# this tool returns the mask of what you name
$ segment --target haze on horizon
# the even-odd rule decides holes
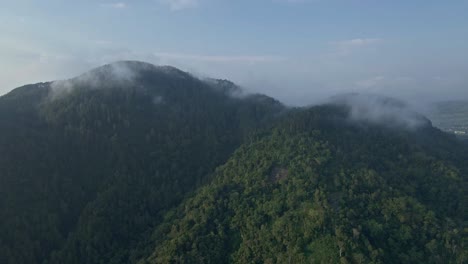
[[[142,0],[115,1],[87,0],[82,1],[36,0],[3,0],[0,12],[0,95],[24,84],[70,78],[101,65],[119,60],[139,60],[161,65],[171,65],[200,76],[230,79],[251,91],[264,93],[277,98],[288,104],[299,105],[310,104],[336,94],[354,92],[380,94],[402,98],[412,102],[425,102],[441,100],[468,99],[468,15],[468,2],[461,0],[448,1],[422,0],[409,1],[335,0]]]

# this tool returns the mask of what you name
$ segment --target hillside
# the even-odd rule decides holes
[[[462,241],[463,209],[462,203],[464,190],[461,184],[467,173],[467,149],[458,146],[458,141],[430,127],[423,127],[416,131],[393,130],[370,124],[346,123],[346,110],[334,107],[323,106],[292,114],[267,134],[239,148],[226,164],[216,170],[213,182],[201,189],[192,197],[166,215],[164,223],[152,234],[156,245],[152,255],[140,263],[463,263],[465,248]]]
[[[125,61],[102,66],[73,79],[22,86],[0,98],[0,263],[56,264],[69,263],[383,263],[463,263],[467,258],[466,246],[462,240],[465,212],[468,148],[456,138],[433,127],[428,119],[411,111],[398,100],[376,96],[347,95],[335,98],[325,105],[308,108],[288,108],[266,95],[250,95],[230,81],[197,78],[176,68],[133,61]]]
[[[148,230],[157,224],[163,212],[178,203],[185,195],[205,182],[215,167],[225,162],[230,155],[250,134],[282,111],[284,107],[274,99],[253,95],[240,98],[230,96],[227,90],[213,82],[207,83],[175,68],[155,66],[137,62],[120,62],[99,68],[71,80],[23,86],[0,98],[0,130],[2,134],[0,145],[0,183],[0,219],[0,263],[44,263],[48,258],[53,263],[126,263],[132,256],[131,248],[145,239]]]

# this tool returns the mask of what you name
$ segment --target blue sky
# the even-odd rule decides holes
[[[22,84],[73,77],[94,67],[117,60],[128,59],[142,60],[157,64],[169,64],[198,75],[230,79],[250,90],[274,96],[289,104],[307,104],[316,102],[334,94],[346,92],[370,92],[400,97],[413,101],[468,98],[468,1],[456,0],[445,1],[419,0],[175,0],[142,0],[112,1],[90,0],[0,0],[0,95]]]

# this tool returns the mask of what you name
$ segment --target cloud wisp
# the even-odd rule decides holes
[[[345,56],[351,54],[353,51],[370,47],[374,46],[383,42],[383,39],[379,38],[357,38],[353,39],[339,41],[335,41],[329,43],[333,48],[335,50],[334,53],[336,55]]]
[[[405,103],[396,99],[373,94],[362,94],[355,93],[338,96],[335,96],[330,99],[330,103],[339,105],[343,105],[349,108],[349,115],[348,117],[350,121],[360,123],[369,123],[376,124],[388,127],[411,130],[414,130],[429,124],[429,121],[424,117],[412,109]]]
[[[374,76],[374,77],[356,82],[356,84],[358,87],[367,88],[372,88],[382,83],[385,79],[385,77],[380,75],[378,76]]]
[[[340,41],[331,42],[331,44],[343,47],[359,47],[366,46],[378,43],[382,41],[382,39],[378,38],[357,38],[353,39]]]
[[[126,3],[124,2],[115,2],[113,3],[102,3],[101,6],[103,7],[117,9],[124,9],[128,7]]]
[[[154,52],[153,55],[160,58],[169,59],[186,60],[204,62],[214,62],[227,63],[231,62],[246,63],[255,63],[274,62],[278,62],[284,60],[285,58],[277,56],[259,56],[255,55],[253,56],[237,56],[215,55],[206,55],[192,54],[176,53]]]
[[[118,62],[116,63],[108,64],[85,73],[72,79],[64,80],[60,80],[52,82],[49,98],[53,100],[68,94],[77,87],[85,87],[88,89],[100,89],[110,87],[117,87],[121,85],[128,85],[132,84],[137,76],[137,71],[129,66],[129,64],[124,62]],[[149,65],[143,64],[139,64],[140,67],[150,67]]]
[[[169,8],[173,11],[177,11],[185,9],[193,8],[198,7],[199,3],[199,1],[197,0],[160,0],[160,2],[164,4],[169,6]]]

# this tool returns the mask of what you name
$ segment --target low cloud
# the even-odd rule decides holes
[[[113,87],[124,84],[129,84],[133,82],[137,76],[135,69],[130,68],[128,63],[121,62],[116,63],[112,63],[83,74],[75,78],[67,80],[60,80],[52,82],[49,97],[53,100],[68,94],[76,88],[79,87],[85,87],[88,89],[100,89],[108,87]]]
[[[387,49],[390,45],[380,45],[384,40],[351,40],[342,42],[354,47],[348,57],[330,56],[337,49],[328,42],[324,43],[330,50],[323,51],[326,55],[314,54],[284,57],[267,54],[243,54],[236,56],[225,54],[208,55],[203,53],[165,52],[158,49],[147,52],[136,52],[129,48],[123,47],[117,42],[112,42],[104,38],[94,38],[87,40],[79,40],[79,50],[70,49],[56,50],[39,47],[26,39],[21,41],[3,36],[0,40],[0,57],[7,62],[0,66],[0,94],[24,84],[70,78],[88,70],[114,61],[129,60],[146,61],[156,65],[171,65],[200,77],[211,77],[232,80],[251,92],[263,93],[279,99],[289,105],[308,105],[320,102],[333,95],[352,92],[364,92],[385,95],[404,99],[414,105],[419,105],[437,100],[467,99],[466,87],[467,79],[463,72],[467,63],[451,66],[446,63],[437,63],[436,58],[428,62],[413,60],[411,62],[394,64],[385,60],[381,52],[375,53],[372,49]]]
[[[423,116],[416,112],[405,103],[393,98],[371,94],[358,94],[356,93],[332,97],[330,101],[332,104],[343,105],[349,108],[349,119],[354,122],[372,123],[382,125],[389,127],[413,130],[428,124],[429,121]]]

